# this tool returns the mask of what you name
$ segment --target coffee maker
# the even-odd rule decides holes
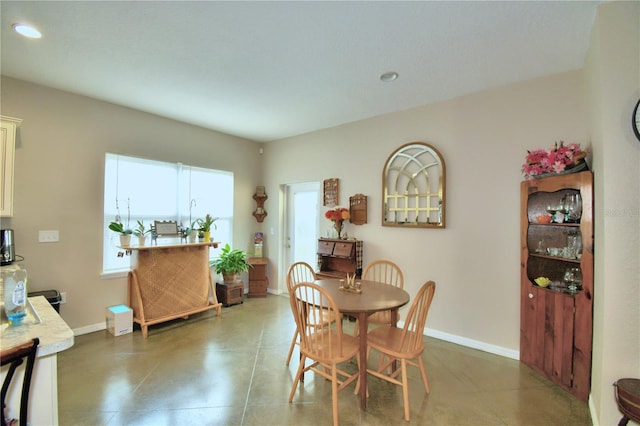
[[[12,264],[15,260],[15,255],[14,234],[12,229],[2,229],[0,232],[0,265],[7,265]]]

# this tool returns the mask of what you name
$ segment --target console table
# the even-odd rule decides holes
[[[133,310],[133,320],[141,326],[143,338],[148,336],[148,326],[180,318],[186,318],[190,315],[212,309],[217,309],[217,315],[221,314],[221,305],[218,301],[214,288],[209,266],[209,246],[217,247],[217,242],[185,243],[124,247],[132,252],[132,269],[128,275],[128,304]]]

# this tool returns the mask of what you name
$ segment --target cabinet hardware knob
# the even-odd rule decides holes
[[[533,299],[534,297],[535,296],[531,293],[529,293],[528,296],[530,299]]]

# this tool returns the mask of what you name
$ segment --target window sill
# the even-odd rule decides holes
[[[101,279],[104,280],[109,280],[113,279],[126,278],[128,274],[129,270],[119,270],[121,271],[117,271],[103,272],[101,274]]]

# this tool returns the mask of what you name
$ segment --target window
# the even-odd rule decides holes
[[[103,274],[119,273],[130,270],[130,257],[126,256],[118,257],[119,247],[119,236],[108,229],[109,222],[119,220],[126,228],[135,229],[138,220],[142,221],[147,228],[156,220],[175,220],[180,225],[186,227],[208,213],[219,218],[212,229],[212,234],[216,241],[231,242],[233,223],[233,173],[229,172],[188,166],[178,163],[169,163],[107,153],[105,160],[103,267]],[[214,250],[209,254],[214,257]]]

